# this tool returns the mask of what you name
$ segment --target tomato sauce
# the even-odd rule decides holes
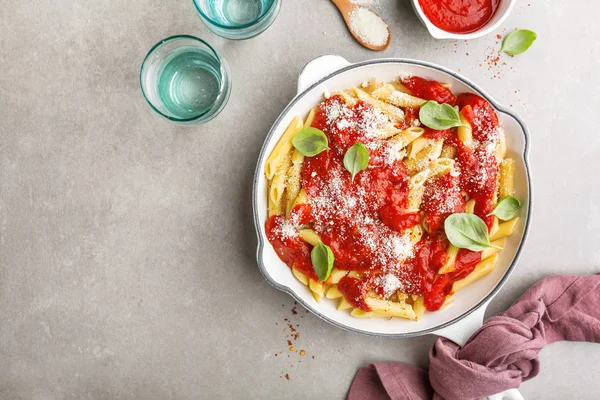
[[[376,146],[386,142],[370,137],[368,130],[358,129],[373,119],[373,110],[370,105],[360,102],[355,106],[348,108],[343,106],[345,115],[337,118],[340,123],[332,124],[330,120],[342,103],[341,97],[333,96],[321,105],[315,115],[312,126],[322,130],[333,145],[330,150],[305,159],[302,172],[302,184],[309,199],[313,199],[313,212],[316,216],[312,226],[326,244],[332,248],[338,269],[358,271],[392,269],[398,262],[398,258],[380,254],[390,241],[395,241],[399,246],[403,245],[400,235],[396,232],[420,223],[419,213],[407,213],[408,178],[405,166],[401,160],[385,161],[383,155],[388,149]],[[370,168],[358,173],[353,180],[343,165],[343,157],[347,149],[357,142],[365,144],[370,152]]]
[[[351,305],[365,311],[370,311],[365,299],[372,291],[385,298],[397,290],[423,296],[426,308],[431,311],[439,309],[452,291],[453,283],[469,275],[481,259],[481,253],[460,248],[452,273],[438,274],[439,269],[445,264],[449,245],[443,227],[445,219],[453,213],[465,212],[466,206],[463,191],[476,201],[475,213],[490,227],[494,219],[486,216],[492,211],[498,171],[492,144],[497,139],[498,119],[490,104],[477,95],[463,94],[456,97],[445,87],[433,81],[412,77],[402,81],[417,96],[459,106],[472,126],[475,145],[466,146],[458,140],[455,129],[442,131],[426,130],[426,137],[439,139],[456,148],[455,162],[460,173],[431,178],[426,183],[420,212],[408,211],[409,178],[405,164],[395,156],[388,141],[376,137],[382,122],[388,123],[387,117],[380,115],[367,103],[361,102],[348,107],[339,96],[332,96],[318,106],[312,126],[325,132],[331,148],[313,157],[305,157],[301,175],[301,182],[309,202],[295,207],[287,220],[282,216],[271,216],[266,223],[267,236],[278,255],[286,264],[317,280],[310,258],[311,246],[299,238],[295,229],[309,224],[334,254],[336,269],[361,272],[362,280],[344,276],[337,287]],[[342,163],[347,149],[357,142],[364,144],[369,152],[369,168],[357,173],[353,179]],[[415,245],[410,240],[409,229],[420,223],[429,229]],[[412,126],[418,119],[418,108],[407,108],[403,125]]]
[[[410,90],[414,96],[427,100],[432,100],[441,103],[447,103],[453,106],[457,98],[452,93],[450,89],[436,81],[427,80],[423,78],[415,76],[413,76],[402,79],[402,83]]]
[[[426,184],[421,208],[425,214],[424,219],[431,233],[443,228],[443,222],[450,214],[466,212],[466,205],[459,186],[459,177],[447,174],[430,180]]]
[[[449,32],[458,33],[468,33],[476,31],[488,23],[495,13],[501,0],[419,0],[422,9],[427,18],[436,26],[441,29]]]
[[[317,277],[311,262],[310,253],[312,248],[309,244],[303,241],[296,235],[290,235],[286,230],[285,226],[286,222],[284,217],[280,215],[275,215],[267,219],[265,228],[268,240],[273,246],[280,259],[289,266],[297,269],[301,272],[318,281]]]
[[[353,307],[358,308],[364,311],[370,311],[369,306],[365,303],[366,287],[366,281],[362,281],[355,278],[347,277],[343,277],[338,284],[338,288],[340,292],[344,297]]]

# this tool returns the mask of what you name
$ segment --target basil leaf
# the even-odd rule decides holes
[[[502,46],[501,51],[511,55],[515,55],[520,54],[526,51],[532,44],[536,40],[537,36],[535,32],[525,29],[513,31],[504,38]]]
[[[507,196],[500,201],[496,206],[493,212],[489,215],[496,215],[500,220],[506,221],[514,218],[521,206],[521,203],[519,199],[513,196]]]
[[[369,154],[367,148],[361,143],[356,143],[348,149],[344,157],[343,162],[344,166],[352,175],[352,182],[357,173],[368,168]]]
[[[439,130],[443,130],[463,125],[461,121],[458,113],[455,108],[448,104],[440,104],[434,101],[427,101],[420,107],[419,118],[422,124],[432,129]]]
[[[310,127],[302,130],[295,135],[292,140],[293,146],[301,153],[305,156],[311,157],[316,155],[327,149],[328,149],[328,141],[324,132],[316,128]]]
[[[444,227],[447,238],[456,248],[465,248],[474,251],[481,251],[495,246],[490,244],[488,233],[488,229],[484,221],[479,217],[473,214],[467,213],[457,213],[449,216],[445,221]]]
[[[328,279],[331,273],[333,266],[334,260],[334,256],[329,246],[326,245],[320,242],[311,250],[311,260],[316,274],[320,283]]]

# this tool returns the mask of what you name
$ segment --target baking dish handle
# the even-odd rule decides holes
[[[482,326],[485,312],[485,311],[490,301],[487,301],[469,315],[457,322],[449,326],[434,332],[437,335],[445,337],[462,346],[464,345],[470,336]],[[489,396],[487,400],[525,400],[517,389],[510,389],[504,392]]]
[[[351,64],[347,60],[340,56],[334,55],[325,55],[316,58],[309,62],[304,68],[300,74],[298,79],[297,92],[299,94],[303,92],[311,86],[323,78]]]

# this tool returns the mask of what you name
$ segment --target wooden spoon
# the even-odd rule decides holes
[[[378,45],[367,42],[368,38],[361,37],[355,30],[351,23],[351,16],[354,11],[360,8],[367,10],[380,18],[385,24],[385,21],[379,15],[368,8],[356,5],[349,0],[332,0],[332,1],[340,11],[351,34],[355,39],[358,42],[363,46],[369,49],[377,51],[385,50],[389,45],[391,37],[389,27],[386,22],[386,27],[388,34],[385,43]]]

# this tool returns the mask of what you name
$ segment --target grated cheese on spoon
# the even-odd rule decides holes
[[[351,28],[362,41],[373,46],[382,46],[387,42],[389,35],[388,27],[385,21],[373,11],[363,7],[356,7],[350,14],[350,22]]]

